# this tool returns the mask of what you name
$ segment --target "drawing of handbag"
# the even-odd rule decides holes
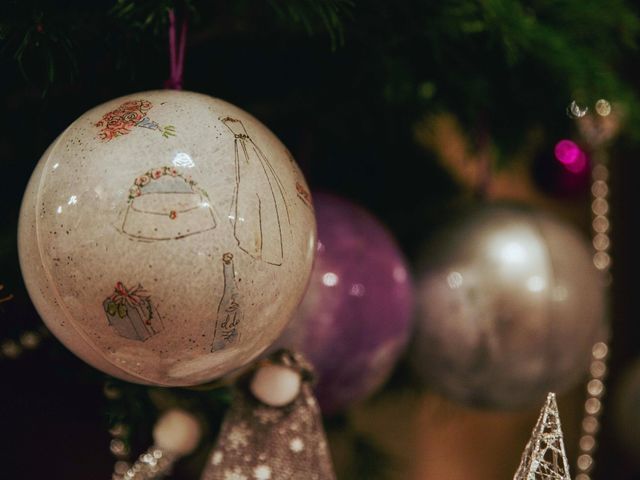
[[[137,178],[130,190],[128,204],[122,224],[122,232],[134,239],[144,241],[176,240],[214,229],[216,225],[213,211],[206,192],[198,187],[194,181],[187,177],[182,176],[174,167],[161,167],[149,171]]]

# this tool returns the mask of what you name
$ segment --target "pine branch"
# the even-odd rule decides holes
[[[10,54],[26,81],[39,86],[44,94],[57,79],[61,72],[65,72],[67,77],[70,81],[74,79],[78,71],[74,43],[72,39],[75,30],[79,28],[78,17],[74,14],[62,15],[54,9],[45,9],[35,2],[27,2],[21,3],[15,0],[8,3],[4,11],[4,16],[0,21],[0,39],[4,43],[0,52],[4,55]]]
[[[332,49],[344,44],[344,26],[342,20],[344,16],[349,16],[355,3],[351,0],[268,0],[268,2],[281,19],[288,19],[297,24],[301,24],[309,35],[313,35],[318,28],[316,24],[319,20],[324,30],[329,34],[331,41]]]
[[[156,36],[164,35],[168,22],[168,11],[172,9],[181,9],[193,16],[197,11],[192,0],[144,0],[140,1],[132,0],[116,0],[116,2],[109,12],[112,17],[124,25],[142,32],[150,32]]]

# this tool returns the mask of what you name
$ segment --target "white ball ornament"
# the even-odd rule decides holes
[[[133,382],[164,386],[187,386],[206,382],[242,367],[259,356],[280,334],[303,295],[311,270],[316,239],[314,214],[306,194],[308,190],[304,178],[285,146],[260,121],[229,103],[200,94],[169,90],[140,93],[107,102],[82,115],[55,140],[37,165],[26,190],[20,215],[19,234],[20,265],[30,296],[49,329],[75,354],[103,372]]]
[[[252,393],[257,399],[266,404],[273,407],[282,407],[289,404],[296,399],[300,392],[301,384],[301,376],[299,372],[286,366],[271,364],[265,364],[257,369],[250,383],[250,389]]]
[[[201,437],[201,429],[200,425],[194,416],[187,412],[181,409],[172,409],[167,411],[162,415],[154,426],[153,433],[154,445],[162,450],[178,456],[183,456],[192,452],[197,446]]]

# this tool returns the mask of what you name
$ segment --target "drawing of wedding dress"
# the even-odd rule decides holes
[[[220,117],[221,122],[234,134],[236,184],[230,217],[239,248],[254,258],[273,265],[281,265],[283,260],[283,223],[290,221],[284,186],[267,158],[249,136],[241,121],[230,117]]]

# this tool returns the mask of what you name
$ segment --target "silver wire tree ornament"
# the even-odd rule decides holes
[[[555,394],[549,393],[535,427],[523,453],[519,467],[514,476],[514,480],[571,480],[565,449],[561,425]]]

